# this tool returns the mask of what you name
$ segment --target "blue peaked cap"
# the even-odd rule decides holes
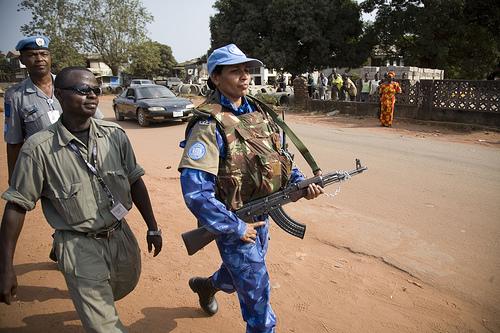
[[[217,65],[232,65],[236,64],[247,63],[248,67],[258,67],[263,66],[263,63],[259,60],[253,58],[249,58],[234,44],[229,44],[213,51],[208,58],[207,63],[208,73],[210,76]]]
[[[48,49],[49,44],[51,40],[47,37],[42,35],[37,35],[39,36],[33,36],[27,37],[19,41],[15,48],[17,51],[30,50],[44,49]]]

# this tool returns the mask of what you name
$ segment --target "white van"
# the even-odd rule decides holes
[[[150,80],[146,79],[132,79],[130,83],[131,88],[132,86],[149,85],[154,84],[154,82]]]

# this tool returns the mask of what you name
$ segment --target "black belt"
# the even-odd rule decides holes
[[[84,233],[87,237],[97,239],[109,239],[114,231],[120,229],[122,225],[122,221],[118,221],[116,224],[111,227],[106,229],[93,232]]]

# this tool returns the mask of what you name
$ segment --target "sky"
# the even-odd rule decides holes
[[[210,47],[210,41],[209,18],[217,12],[212,7],[216,0],[142,0],[143,4],[154,17],[154,21],[147,25],[148,35],[151,39],[171,47],[175,58],[179,63],[204,55]],[[21,0],[0,0],[0,51],[6,53],[10,50],[14,50],[16,44],[23,36],[20,31],[21,25],[29,23],[31,19],[31,13],[24,11],[16,11]],[[363,15],[364,20],[374,19],[368,15]]]
[[[179,63],[204,55],[210,47],[209,17],[216,13],[212,6],[216,0],[142,0],[143,4],[154,17],[154,21],[147,25],[148,35],[151,39],[171,47],[175,58]],[[0,51],[6,53],[10,50],[14,50],[17,42],[24,37],[20,30],[21,25],[29,23],[31,19],[31,13],[23,11],[17,12],[19,0],[0,0]]]

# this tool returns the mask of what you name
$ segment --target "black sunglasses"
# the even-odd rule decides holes
[[[61,88],[58,89],[65,90],[69,90],[83,96],[87,96],[91,94],[92,92],[97,96],[101,95],[103,90],[99,87],[91,87],[87,85],[83,85],[81,86],[77,86]]]

